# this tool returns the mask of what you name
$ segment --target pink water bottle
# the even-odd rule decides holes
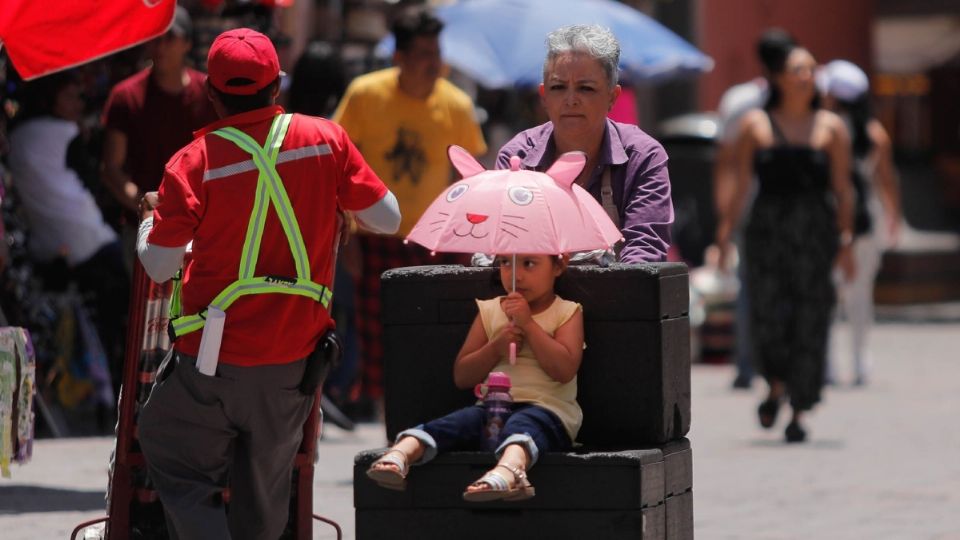
[[[511,383],[509,376],[502,372],[491,372],[488,376],[486,386],[486,393],[483,394],[481,388],[485,385],[479,384],[475,386],[475,395],[483,400],[483,404],[486,410],[486,421],[482,436],[482,442],[484,450],[495,451],[500,441],[500,435],[507,420],[512,410],[513,401],[510,393]]]

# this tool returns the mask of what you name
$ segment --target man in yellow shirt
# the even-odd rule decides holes
[[[391,268],[442,263],[443,259],[430,256],[422,247],[402,244],[403,239],[436,196],[452,181],[452,170],[446,155],[447,146],[457,144],[477,156],[486,152],[486,145],[474,114],[473,104],[469,96],[441,77],[443,67],[440,55],[439,34],[444,25],[428,11],[416,8],[403,12],[392,27],[395,40],[394,67],[367,74],[355,79],[348,88],[333,117],[347,132],[376,173],[397,197],[403,218],[398,233],[392,237],[360,234],[358,243],[362,262],[356,270],[358,323],[361,346],[361,394],[375,401],[382,397],[382,358],[380,312],[380,273]]]

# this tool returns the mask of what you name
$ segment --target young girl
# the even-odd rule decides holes
[[[513,410],[499,436],[501,442],[495,453],[500,458],[496,466],[466,488],[462,498],[468,501],[523,500],[534,496],[534,489],[526,477],[526,470],[534,464],[541,452],[570,449],[582,421],[582,412],[576,401],[576,375],[581,361],[584,344],[582,311],[580,304],[562,299],[554,293],[554,282],[566,269],[568,257],[521,254],[516,256],[517,269],[513,269],[513,256],[499,256],[500,278],[505,290],[512,290],[512,273],[516,272],[516,290],[507,295],[488,300],[477,300],[479,312],[455,361],[454,381],[458,388],[468,389],[484,381],[491,371],[501,371],[509,375],[512,383]],[[409,465],[426,463],[442,451],[479,449],[486,416],[483,406],[477,404],[399,433],[395,445],[369,467],[366,475],[383,487],[403,491]],[[517,353],[516,364],[510,364],[508,360],[510,343],[516,343]]]

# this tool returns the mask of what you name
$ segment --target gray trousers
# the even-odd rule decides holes
[[[289,364],[252,367],[219,365],[215,378],[201,374],[195,369],[195,359],[178,353],[162,373],[139,418],[139,438],[151,478],[163,503],[171,538],[187,540],[253,539],[276,540],[282,533],[288,520],[293,462],[302,438],[302,428],[311,410],[313,398],[301,394],[298,389],[305,367],[303,359]],[[229,516],[225,511],[220,495],[225,486],[231,487]]]

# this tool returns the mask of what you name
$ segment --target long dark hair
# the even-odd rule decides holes
[[[837,100],[841,112],[845,112],[849,116],[852,126],[852,148],[854,157],[858,158],[862,158],[868,154],[873,147],[873,143],[869,136],[867,126],[871,118],[871,112],[869,95],[865,92],[862,96],[854,101],[849,101]]]
[[[802,47],[794,45],[785,51],[784,55],[770,59],[770,63],[766,65],[770,72],[768,76],[768,84],[769,92],[767,100],[764,106],[765,111],[770,111],[776,108],[781,104],[782,98],[782,92],[775,80],[776,77],[784,72],[788,58],[793,51],[800,49],[807,50]],[[810,102],[810,109],[813,110],[819,109],[821,105],[820,97],[818,92],[814,92],[813,96]]]

